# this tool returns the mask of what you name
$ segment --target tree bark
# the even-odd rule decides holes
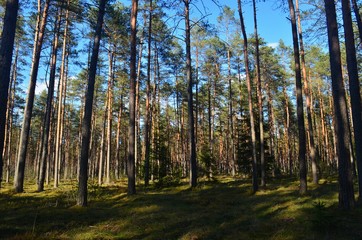
[[[302,70],[302,74],[304,81],[304,89],[306,100],[307,116],[309,136],[309,143],[310,157],[312,168],[313,183],[318,184],[319,177],[318,174],[318,164],[317,166],[318,153],[316,150],[314,138],[314,132],[312,122],[312,112],[311,107],[312,103],[308,85],[308,78],[306,69],[305,56],[303,37],[302,30],[301,20],[299,8],[299,2],[300,1],[296,0],[296,9],[298,25],[299,40],[300,48],[301,64]]]
[[[306,152],[306,142],[304,116],[303,107],[302,84],[300,64],[300,60],[298,40],[298,36],[296,20],[294,5],[293,0],[288,0],[291,20],[291,24],[293,37],[293,43],[294,55],[295,67],[296,87],[297,109],[298,129],[299,151],[298,155],[299,165],[300,189],[299,190],[300,194],[305,194],[307,190],[307,175]]]
[[[128,154],[127,170],[128,180],[128,194],[132,195],[136,193],[135,165],[135,82],[137,77],[136,60],[137,51],[136,46],[137,48],[136,38],[137,28],[136,24],[137,20],[138,4],[138,0],[132,0],[131,17],[130,22],[131,28],[130,49],[131,47],[130,60],[130,82],[129,105],[129,131]]]
[[[62,56],[62,64],[61,62],[59,85],[60,86],[58,100],[57,119],[55,151],[55,157],[54,159],[56,168],[59,165],[61,157],[62,151],[63,126],[64,114],[64,108],[63,99],[65,99],[64,92],[66,79],[65,78],[65,66],[67,51],[67,46],[69,18],[69,9],[67,8],[65,18],[65,24],[63,37]],[[58,170],[54,168],[54,187],[58,186],[59,179],[58,178]],[[67,0],[67,7],[69,7],[69,0]]]
[[[107,0],[100,0],[99,4],[99,8],[93,46],[91,60],[89,69],[88,84],[86,92],[86,97],[84,109],[84,114],[82,128],[82,142],[80,159],[79,174],[78,192],[77,205],[82,206],[82,207],[87,206],[87,191],[88,169],[88,160],[90,140],[91,130],[91,125],[93,102],[94,92],[94,88],[96,76],[97,66],[99,51],[102,29],[104,15],[105,11],[105,7]]]
[[[350,99],[354,134],[356,156],[357,162],[358,173],[359,193],[359,201],[362,201],[362,122],[361,113],[362,111],[361,104],[360,85],[358,73],[358,67],[357,63],[355,43],[354,38],[353,26],[351,14],[351,9],[349,0],[342,0],[343,22],[345,39],[347,63],[349,82]]]
[[[150,0],[149,18],[148,29],[148,45],[147,66],[147,70],[146,91],[146,112],[145,133],[145,170],[145,177],[144,175],[145,186],[149,186],[150,158],[150,139],[151,119],[150,100],[151,94],[150,90],[151,68],[151,56],[152,24],[152,0]]]
[[[258,103],[259,115],[259,123],[260,145],[260,159],[261,181],[261,186],[265,186],[266,185],[265,162],[265,157],[264,136],[264,129],[263,124],[264,120],[263,111],[262,88],[260,72],[260,63],[259,44],[259,40],[257,24],[256,2],[257,1],[253,0],[254,23],[255,42],[256,54],[255,52],[256,58],[256,66],[257,88]]]
[[[349,143],[348,121],[347,112],[347,106],[341,66],[341,58],[336,12],[334,0],[324,0],[326,13],[330,61],[332,84],[332,91],[334,103],[334,109],[335,121],[334,121],[336,137],[338,158],[339,186],[339,204],[341,208],[348,209],[354,207],[354,201],[353,178],[350,157],[350,153],[348,145]]]
[[[253,158],[252,163],[252,177],[253,190],[254,194],[258,189],[258,177],[257,168],[256,145],[256,137],[255,130],[254,117],[252,101],[252,93],[250,76],[249,69],[248,46],[247,36],[246,33],[243,17],[242,9],[241,4],[241,0],[237,0],[238,2],[238,9],[241,26],[241,28],[243,36],[243,44],[244,49],[243,49],[245,69],[246,75],[246,80],[248,92],[248,99],[250,123],[251,136],[252,144],[252,154]]]
[[[4,23],[1,36],[0,55],[0,189],[1,185],[3,173],[3,152],[5,137],[6,113],[7,109],[8,93],[9,89],[11,66],[13,53],[17,19],[19,4],[18,0],[7,0],[6,3],[5,10]]]
[[[231,143],[230,141],[232,154],[231,163],[231,170],[232,176],[235,176],[236,174],[236,168],[235,164],[236,158],[236,154],[234,140],[234,131],[233,112],[233,93],[232,89],[231,72],[231,66],[230,59],[231,55],[230,50],[227,51],[228,59],[228,73],[229,93],[229,112],[230,132],[230,137]]]
[[[104,161],[105,144],[105,140],[106,124],[108,108],[108,101],[106,101],[106,107],[103,115],[102,124],[101,138],[100,145],[99,157],[98,177],[98,184],[101,185],[102,185],[103,181],[104,169],[105,171],[104,164],[105,166]]]
[[[109,56],[109,66],[108,87],[108,91],[107,89],[108,95],[108,103],[107,124],[107,150],[106,157],[107,155],[106,162],[106,183],[109,184],[110,182],[110,166],[111,162],[112,142],[112,129],[113,107],[112,109],[113,101],[113,69],[114,53],[114,49],[110,49]],[[109,47],[112,48],[112,46]]]
[[[28,94],[26,104],[24,111],[24,116],[21,133],[19,144],[19,150],[16,169],[15,174],[14,187],[16,192],[23,192],[23,188],[26,156],[27,154],[27,149],[29,138],[30,127],[35,95],[35,90],[40,60],[41,50],[43,44],[44,34],[48,16],[48,12],[50,3],[50,0],[46,0],[43,11],[41,20],[35,37],[33,54],[31,71],[30,75],[29,86]]]
[[[120,153],[120,144],[121,138],[120,140],[121,128],[121,123],[123,106],[123,98],[121,95],[120,106],[118,113],[117,131],[116,136],[116,149],[115,158],[116,164],[115,173],[116,179],[119,179],[120,175],[120,160],[121,162]]]
[[[185,27],[186,25],[185,33],[186,37],[185,41],[186,45],[186,76],[188,84],[188,114],[189,130],[190,152],[190,187],[197,187],[197,168],[196,153],[195,130],[194,121],[193,98],[193,93],[192,89],[193,85],[192,75],[191,54],[190,43],[191,45],[190,36],[190,27],[189,10],[190,0],[183,0],[185,5],[184,14],[185,12]]]
[[[54,89],[55,82],[56,66],[58,46],[59,33],[60,29],[61,14],[61,10],[59,9],[58,16],[55,25],[54,30],[55,30],[52,50],[51,63],[49,79],[48,93],[46,105],[46,111],[45,115],[44,128],[43,126],[44,131],[42,135],[42,142],[43,142],[41,151],[39,179],[38,182],[38,191],[40,192],[44,190],[44,183],[45,179],[46,169],[48,154],[48,148],[50,128],[53,103]]]

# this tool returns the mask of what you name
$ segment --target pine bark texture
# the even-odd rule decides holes
[[[28,94],[24,111],[24,116],[19,144],[18,154],[17,161],[17,165],[15,171],[14,187],[16,192],[23,192],[24,177],[28,143],[33,108],[35,95],[35,90],[38,73],[40,58],[44,37],[45,28],[47,23],[48,17],[48,13],[50,5],[50,0],[46,0],[43,10],[36,33],[35,37],[33,53],[32,64],[30,76]]]
[[[354,207],[354,200],[353,179],[350,159],[349,142],[348,119],[346,97],[343,82],[343,78],[341,66],[341,56],[339,40],[337,18],[335,4],[334,0],[324,0],[326,12],[330,61],[332,84],[332,91],[334,103],[334,127],[336,138],[335,137],[338,161],[339,199],[339,206],[344,209],[349,209]]]
[[[317,185],[319,180],[318,171],[318,164],[317,166],[318,153],[316,149],[316,145],[314,139],[314,133],[312,117],[312,102],[309,89],[308,82],[308,78],[306,69],[305,56],[303,37],[302,30],[301,20],[299,8],[299,2],[300,1],[296,0],[296,7],[298,27],[300,50],[302,73],[303,78],[304,82],[304,86],[306,102],[307,114],[308,129],[309,133],[308,135],[311,165],[312,169],[313,183]]]
[[[293,41],[294,58],[295,66],[296,87],[297,109],[298,130],[299,148],[298,156],[299,164],[299,169],[300,187],[299,191],[302,195],[306,193],[307,189],[307,174],[306,151],[306,138],[304,118],[303,102],[302,89],[302,81],[300,65],[300,58],[298,38],[298,34],[296,20],[295,10],[293,0],[288,0],[289,8],[290,12]]]
[[[94,93],[94,88],[96,76],[97,66],[99,51],[101,36],[106,4],[107,0],[100,0],[99,4],[99,8],[96,27],[95,32],[91,58],[89,69],[88,82],[85,98],[84,114],[82,124],[82,137],[80,161],[79,167],[78,192],[77,205],[82,206],[82,207],[87,206],[87,191],[88,169],[88,165],[89,149],[91,134],[91,124],[93,103]]]
[[[358,64],[356,56],[356,51],[354,38],[353,25],[351,14],[350,0],[342,0],[342,5],[344,33],[345,37],[346,54],[349,83],[350,98],[354,135],[356,156],[358,173],[359,193],[359,200],[361,200],[362,194],[362,119],[361,115],[362,111],[361,105],[360,84],[358,72]]]
[[[241,28],[243,36],[243,41],[244,47],[243,45],[244,62],[245,66],[246,80],[248,92],[248,100],[250,120],[250,126],[251,134],[253,158],[252,163],[252,179],[253,190],[254,194],[258,189],[258,175],[257,168],[256,145],[256,139],[255,128],[254,117],[252,99],[252,93],[250,76],[249,69],[248,47],[248,43],[243,16],[241,2],[241,0],[237,0],[238,2],[238,9],[241,26]]]
[[[4,23],[1,37],[0,54],[0,188],[3,174],[3,152],[5,137],[6,114],[7,108],[8,94],[9,88],[11,67],[14,45],[16,26],[19,4],[18,0],[7,0],[6,3],[5,10]]]
[[[42,142],[43,142],[41,151],[40,166],[39,171],[38,190],[39,192],[44,190],[44,183],[45,179],[46,169],[48,154],[49,138],[52,112],[55,81],[57,55],[60,26],[61,14],[59,9],[59,11],[57,20],[54,29],[55,31],[53,43],[51,58],[50,74],[49,79],[48,93],[46,105],[46,110],[44,124],[43,129],[44,129],[42,137]]]
[[[193,98],[193,94],[192,90],[193,84],[192,72],[191,57],[191,41],[189,12],[189,8],[190,2],[189,0],[184,0],[185,7],[184,11],[185,15],[185,27],[186,25],[185,33],[186,37],[185,41],[186,43],[186,75],[188,86],[187,85],[188,109],[188,116],[189,130],[190,152],[190,183],[191,187],[197,187],[197,170],[196,153],[195,130],[194,121]]]
[[[131,47],[130,56],[130,82],[129,105],[129,118],[128,153],[127,169],[128,181],[128,194],[132,195],[136,193],[135,158],[135,123],[136,125],[135,118],[135,101],[136,95],[135,97],[136,89],[135,89],[137,74],[136,63],[137,63],[136,59],[137,51],[136,47],[137,47],[136,39],[137,27],[136,29],[138,6],[138,0],[132,0],[131,16],[130,25],[131,23],[131,28],[130,49]]]

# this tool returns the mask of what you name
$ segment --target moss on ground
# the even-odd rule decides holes
[[[89,183],[89,205],[86,209],[75,206],[76,190],[76,181],[63,182],[58,189],[51,189],[38,193],[35,185],[27,184],[24,193],[16,194],[11,190],[11,185],[5,185],[0,191],[0,239],[7,239],[362,239],[362,208],[358,207],[349,212],[338,209],[338,193],[335,179],[322,179],[320,185],[310,185],[308,195],[298,196],[298,182],[294,179],[274,179],[266,187],[252,196],[250,180],[219,177],[211,181],[201,180],[197,189],[189,189],[187,182],[165,188],[139,186],[137,195],[127,197],[125,180],[106,186],[99,186]]]

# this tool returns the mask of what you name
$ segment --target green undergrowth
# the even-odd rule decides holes
[[[362,208],[358,207],[348,212],[338,209],[337,184],[335,178],[321,180],[319,185],[310,184],[308,194],[304,196],[298,195],[298,182],[294,179],[287,178],[270,180],[268,186],[252,195],[250,180],[226,177],[219,177],[212,180],[200,180],[197,188],[191,190],[187,183],[176,183],[162,187],[155,185],[146,188],[139,184],[137,195],[127,197],[126,180],[103,186],[89,183],[89,207],[82,208],[75,205],[77,185],[75,181],[63,182],[58,189],[47,188],[44,192],[38,193],[34,184],[27,184],[24,193],[16,194],[11,189],[11,185],[5,185],[0,191],[0,239],[7,239],[356,239],[362,239]]]

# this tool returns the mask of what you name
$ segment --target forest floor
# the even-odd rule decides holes
[[[200,180],[199,185],[196,189],[190,189],[186,182],[163,188],[153,186],[146,188],[139,186],[137,195],[127,197],[126,180],[105,186],[89,185],[89,206],[85,208],[75,206],[76,192],[77,186],[75,181],[63,183],[56,189],[48,188],[45,192],[37,193],[35,184],[26,184],[25,192],[20,194],[13,193],[11,186],[4,184],[4,188],[0,190],[0,239],[195,239],[342,239],[362,239],[362,207],[360,206],[349,212],[338,209],[337,183],[335,178],[321,180],[319,185],[309,184],[308,194],[302,197],[298,195],[298,180],[289,178],[271,180],[266,188],[252,195],[250,180],[219,177],[212,181]]]

